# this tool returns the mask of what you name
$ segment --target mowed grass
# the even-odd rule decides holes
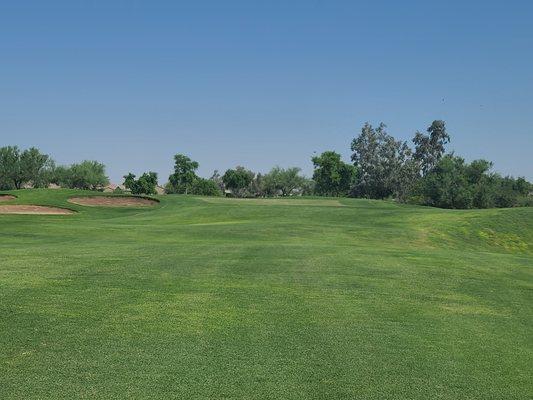
[[[533,209],[452,211],[352,199],[325,199],[241,200],[163,196],[159,205],[148,208],[101,208],[80,206],[66,202],[69,197],[86,193],[62,190],[23,190],[9,204],[55,205],[79,211],[67,216],[0,215],[0,399],[10,399],[396,399],[530,399],[533,392]]]

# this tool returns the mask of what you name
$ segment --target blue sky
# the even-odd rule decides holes
[[[84,1],[0,1],[0,145],[37,146],[63,164],[94,158],[105,163],[112,181],[119,182],[125,173],[155,170],[163,183],[172,169],[172,155],[184,152],[200,163],[199,174],[208,177],[213,171],[241,165],[263,172],[275,165],[301,167],[308,176],[312,172],[310,158],[315,151],[336,150],[349,160],[349,145],[365,121],[388,124],[390,134],[409,141],[416,130],[423,130],[435,119],[444,119],[453,138],[449,148],[470,160],[481,157],[494,161],[497,172],[533,178],[533,2],[529,1],[256,1]]]

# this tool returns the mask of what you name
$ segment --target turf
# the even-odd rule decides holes
[[[79,213],[64,216],[0,215],[0,399],[123,399],[529,399],[533,395],[533,209],[452,211],[352,199],[295,199],[246,201],[180,196],[162,196],[158,205],[148,208],[103,208],[78,206],[67,202],[68,197],[84,193],[64,190],[22,190],[10,204],[36,204],[71,208]]]

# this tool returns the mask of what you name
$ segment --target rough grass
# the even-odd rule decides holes
[[[71,208],[79,212],[70,216],[0,215],[0,399],[113,398],[254,399],[528,399],[533,392],[532,370],[533,340],[533,209],[451,211],[353,199],[295,199],[259,201],[219,200],[167,195],[154,208],[92,208],[67,203],[67,199],[81,192],[58,190],[23,190],[9,204],[37,204]],[[330,207],[330,201],[344,206]]]

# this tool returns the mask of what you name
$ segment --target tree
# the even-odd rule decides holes
[[[255,174],[241,166],[238,166],[234,169],[228,169],[225,173],[222,178],[224,184],[226,188],[232,190],[233,194],[238,197],[244,197],[250,194],[250,186],[254,180]]]
[[[533,201],[532,197],[530,193],[533,188],[532,184],[528,182],[523,178],[502,177],[498,174],[494,174],[494,198],[493,202],[495,207],[513,207],[523,205],[531,205]]]
[[[69,166],[64,166],[60,165],[55,167],[52,172],[51,182],[63,187],[71,188],[71,171]]]
[[[494,203],[495,189],[497,184],[496,181],[500,178],[494,174],[490,174],[488,173],[492,166],[491,162],[484,160],[475,160],[469,164],[465,164],[464,172],[473,192],[473,207],[478,208],[485,208],[494,207]]]
[[[220,192],[223,193],[224,189],[224,183],[220,174],[218,170],[215,170],[209,180],[213,181],[215,185],[219,188]]]
[[[397,168],[393,171],[391,183],[392,195],[394,198],[400,202],[408,202],[411,196],[419,178],[419,170],[418,165],[411,156],[410,149],[402,148],[399,153],[399,159],[397,164]],[[405,143],[402,146],[408,147]]]
[[[50,177],[49,171],[53,168],[53,162],[49,156],[41,153],[37,148],[32,147],[23,151],[20,155],[20,163],[21,183],[26,183],[31,182],[34,187],[44,187],[48,186]]]
[[[375,129],[371,124],[365,123],[359,136],[353,139],[351,146],[352,154],[351,158],[357,170],[357,184],[353,193],[358,197],[365,197],[381,199],[393,196],[401,200],[405,199],[410,191],[409,187],[415,176],[415,166],[411,161],[412,155],[407,143],[396,140],[386,132],[386,125],[382,123]]]
[[[169,176],[169,183],[168,187],[170,193],[178,193],[187,194],[190,190],[195,180],[197,179],[196,172],[199,166],[198,162],[192,160],[188,157],[182,154],[176,154],[174,157],[175,162],[173,174]]]
[[[194,182],[191,188],[191,194],[203,196],[222,196],[222,191],[215,181],[211,180],[212,179],[197,178]]]
[[[344,196],[348,194],[354,185],[355,181],[356,170],[354,166],[344,163],[341,159],[341,155],[333,151],[325,151],[319,156],[312,157],[312,161],[314,166],[313,180],[315,181],[315,191],[317,195],[332,196]]]
[[[424,177],[420,183],[419,190],[423,198],[424,204],[442,208],[472,208],[474,201],[474,191],[466,173],[466,166],[463,158],[452,155],[446,155],[440,159],[437,163]]]
[[[426,174],[435,166],[445,153],[445,145],[450,142],[450,137],[446,130],[445,122],[441,120],[435,120],[427,130],[428,134],[426,135],[417,131],[413,140],[415,147],[414,158],[419,164],[422,175]]]
[[[105,173],[105,165],[96,161],[85,160],[78,164],[73,164],[68,167],[59,167],[54,170],[52,182],[59,184],[60,186],[77,189],[92,190],[98,189],[108,184],[109,180]]]
[[[264,175],[262,175],[257,179],[259,188],[260,188],[260,192],[262,196],[276,196],[282,193],[280,187],[281,183],[281,179],[280,175],[281,168],[276,166],[268,173]]]
[[[137,181],[134,174],[130,173],[124,176],[124,186],[129,189],[130,189],[132,194],[144,194],[151,195],[156,194],[157,178],[157,173],[153,172],[147,172],[140,176]]]
[[[71,172],[71,177],[72,187],[80,189],[96,190],[108,184],[109,180],[105,173],[105,165],[93,160],[85,160],[78,164],[72,164],[70,168]]]
[[[126,188],[133,192],[133,189],[131,188],[135,187],[137,181],[136,180],[136,175],[131,172],[124,176],[123,175],[124,180],[123,184],[125,188]]]
[[[523,178],[503,177],[496,173],[491,173],[492,162],[484,160],[474,160],[469,164],[462,158],[452,154],[443,156],[431,170],[420,180],[416,192],[420,203],[443,208],[473,208],[512,207],[531,204],[529,193],[532,185]]]
[[[264,194],[268,196],[274,196],[278,195],[285,196],[289,196],[295,192],[302,193],[306,178],[300,175],[301,169],[295,167],[284,169],[276,166],[267,174],[261,177],[261,181],[260,186]]]
[[[16,188],[16,183],[18,180],[20,164],[20,152],[17,146],[13,146],[0,147],[0,189],[11,189]]]
[[[0,148],[0,187],[20,189],[25,184],[30,183],[35,187],[45,187],[50,183],[51,175],[51,171],[54,167],[54,163],[50,156],[43,154],[37,149],[32,147],[21,152],[17,146],[8,146]]]
[[[316,184],[314,180],[313,179],[305,178],[305,182],[304,180],[302,187],[302,191],[301,194],[309,196],[315,194],[315,186]]]
[[[253,179],[251,183],[248,188],[248,195],[255,197],[263,197],[267,196],[264,189],[264,179],[265,175],[260,173],[257,173]]]

